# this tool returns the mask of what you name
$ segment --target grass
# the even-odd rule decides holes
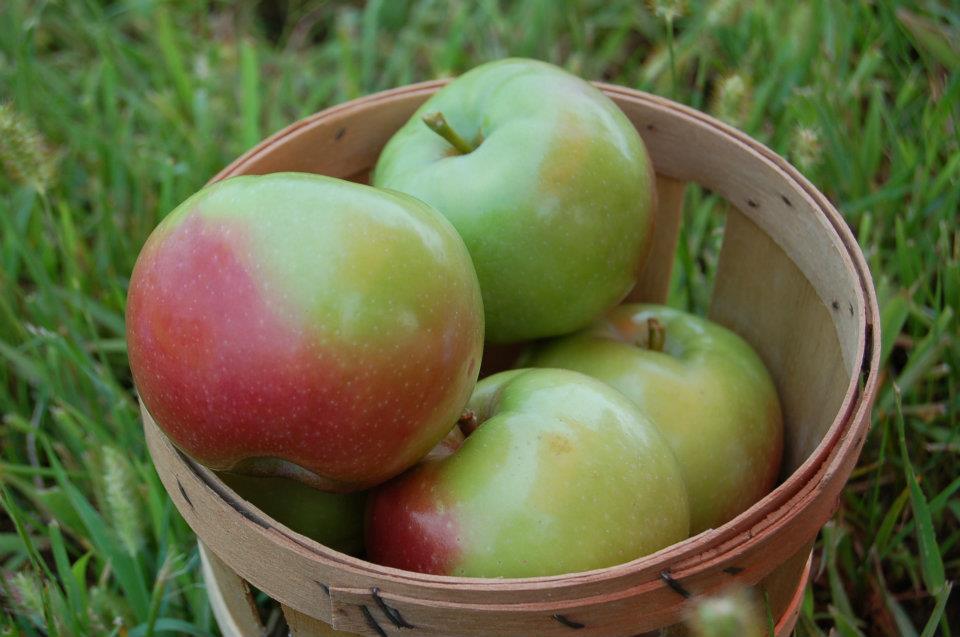
[[[948,594],[960,571],[958,310],[960,306],[960,47],[960,13],[951,2],[758,2],[731,0],[641,5],[633,0],[478,2],[411,1],[242,3],[130,0],[126,2],[5,0],[0,16],[0,454],[1,635],[211,635],[216,631],[200,579],[194,537],[171,505],[147,457],[126,360],[123,315],[128,276],[140,246],[159,219],[231,159],[272,131],[316,110],[372,91],[463,71],[482,61],[513,54],[554,61],[587,78],[600,78],[664,95],[718,115],[769,145],[800,167],[838,206],[856,235],[874,274],[882,308],[884,382],[865,449],[836,514],[818,540],[814,583],[806,592],[799,635],[954,635],[960,633],[960,604]],[[719,247],[721,200],[695,191],[689,195],[671,303],[703,311]]]

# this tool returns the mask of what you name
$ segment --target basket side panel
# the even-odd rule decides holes
[[[843,356],[841,361],[849,377],[859,370],[860,329],[864,319],[864,300],[852,261],[823,211],[781,163],[780,158],[754,140],[700,113],[653,96],[637,96],[626,89],[606,86],[606,90],[640,131],[653,159],[657,173],[698,184],[721,195],[749,217],[774,241],[782,247],[810,283],[822,302],[827,305],[836,302],[841,309],[832,316]]]
[[[728,212],[709,317],[741,335],[757,350],[774,377],[784,413],[785,439],[783,474],[788,474],[798,468],[822,440],[843,402],[847,387],[847,376],[837,335],[830,312],[821,302],[816,292],[794,263],[772,239],[744,215],[735,210]]]
[[[673,625],[682,620],[690,596],[695,597],[718,594],[729,586],[767,586],[771,591],[771,610],[775,617],[780,616],[792,602],[786,590],[791,584],[796,589],[802,578],[802,561],[795,561],[798,545],[809,551],[820,521],[829,513],[829,504],[818,498],[811,507],[812,528],[788,530],[785,538],[770,538],[751,551],[742,553],[731,563],[726,555],[718,556],[706,570],[696,566],[689,571],[681,567],[663,570],[656,580],[625,589],[615,588],[595,596],[533,603],[473,604],[455,603],[439,599],[416,599],[383,591],[379,595],[382,602],[416,628],[417,634],[450,637],[488,637],[493,634],[508,637],[551,636],[560,637],[571,634],[570,622],[577,624],[576,634],[585,637],[609,637],[640,634]],[[363,610],[365,606],[389,635],[394,627],[385,613],[375,605],[369,589],[330,587],[333,611],[330,619],[337,629],[375,635]],[[770,563],[790,565],[769,580]]]
[[[204,582],[215,618],[223,634],[235,637],[260,637],[265,632],[254,603],[249,585],[218,557],[204,545],[203,541],[198,541],[198,547],[201,559]]]
[[[328,561],[311,560],[311,554],[300,547],[276,541],[280,536],[273,524],[249,511],[242,513],[220,493],[213,491],[161,432],[144,409],[142,414],[148,447],[164,486],[183,517],[202,541],[219,584],[226,587],[225,599],[236,616],[241,616],[239,600],[244,598],[247,580],[271,596],[303,609],[312,609],[321,617],[330,617],[329,599],[324,591],[323,575],[333,567]]]
[[[805,571],[811,558],[811,552],[815,543],[811,541],[803,546],[797,553],[781,564],[757,585],[757,590],[766,595],[772,617],[783,617],[791,611],[791,607],[800,589],[801,594],[806,585]]]
[[[415,109],[428,98],[432,90],[423,89],[405,92],[391,92],[389,97],[377,95],[343,105],[302,121],[274,136],[282,139],[282,144],[266,141],[215,177],[214,181],[241,174],[263,174],[287,171],[309,172],[358,181],[367,181],[367,170],[374,166],[382,148],[390,138],[407,120]]]
[[[639,276],[637,284],[628,296],[626,300],[659,303],[665,303],[667,299],[682,214],[686,183],[657,174],[656,183],[657,204],[655,209],[653,234],[650,247]]]

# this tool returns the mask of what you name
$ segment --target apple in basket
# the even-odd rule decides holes
[[[776,482],[781,462],[783,435],[781,408],[775,386],[761,359],[745,341],[730,330],[702,318],[667,307],[647,305],[626,305],[616,308],[592,326],[576,334],[535,345],[522,359],[529,366],[565,368],[585,373],[612,386],[634,401],[642,411],[663,433],[678,457],[690,496],[691,530],[694,534],[725,523],[766,495]]]
[[[160,427],[181,450],[212,469],[248,474],[291,477],[327,491],[351,491],[380,483],[420,460],[449,430],[461,413],[477,380],[483,339],[483,311],[477,278],[464,243],[444,216],[410,196],[316,175],[279,173],[231,178],[202,189],[165,218],[144,245],[131,277],[127,310],[127,337],[131,370],[144,405]]]
[[[687,538],[689,525],[686,490],[677,460],[659,431],[619,392],[582,374],[564,370],[524,369],[501,372],[480,381],[468,406],[471,417],[462,421],[467,436],[458,450],[426,460],[395,479],[371,491],[368,498],[365,538],[368,557],[376,563],[413,571],[457,576],[512,577],[550,575],[594,569],[626,562]]]
[[[439,209],[457,228],[472,255],[482,290],[488,341],[502,343],[563,334],[582,327],[621,300],[633,286],[650,240],[654,183],[649,157],[638,132],[617,105],[591,84],[555,66],[535,60],[506,59],[475,67],[433,95],[389,141],[379,158],[371,181],[375,186],[407,192]]]

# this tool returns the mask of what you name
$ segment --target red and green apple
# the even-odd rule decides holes
[[[687,538],[689,519],[686,490],[677,460],[661,434],[626,397],[601,382],[571,371],[533,369],[501,372],[480,381],[468,405],[472,421],[461,428],[468,434],[461,446],[450,455],[427,460],[369,493],[365,531],[367,555],[374,562],[411,571],[458,576],[505,577],[539,576],[590,570],[626,562]]]
[[[551,64],[527,59],[508,59],[477,66],[433,95],[389,141],[379,158],[372,180],[374,186],[407,192],[438,208],[460,232],[472,256],[482,290],[488,342],[511,342],[566,333],[587,325],[596,316],[619,302],[633,286],[650,237],[654,185],[650,161],[640,136],[622,111],[595,86]]]
[[[775,386],[761,359],[743,339],[731,331],[708,320],[667,307],[646,305],[626,305],[616,308],[592,326],[575,334],[534,346],[521,360],[528,366],[571,369],[590,375],[623,392],[664,433],[680,463],[690,496],[691,530],[694,534],[725,523],[763,497],[775,485],[781,461],[783,433],[781,409]]]
[[[280,173],[232,178],[200,190],[164,219],[144,245],[131,277],[127,308],[127,338],[133,378],[147,410],[177,446],[208,468],[249,474],[291,477],[329,491],[358,490],[382,482],[417,462],[445,435],[461,413],[477,380],[483,339],[483,314],[478,280],[464,243],[446,219],[427,205],[407,195],[315,175]]]

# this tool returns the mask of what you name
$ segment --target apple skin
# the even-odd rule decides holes
[[[689,491],[692,534],[720,526],[766,495],[776,483],[780,467],[783,443],[782,413],[775,386],[760,358],[744,340],[731,331],[705,319],[663,306],[634,304],[617,307],[593,325],[579,333],[536,345],[520,361],[531,367],[558,367],[582,372],[607,383],[629,397],[664,434],[679,459]],[[644,348],[649,318],[655,318],[666,330],[663,352]]]
[[[653,552],[687,537],[689,521],[686,491],[677,460],[656,428],[621,393],[584,375],[564,370],[509,370],[480,381],[468,406],[479,424],[456,452],[442,459],[428,460],[369,493],[365,532],[368,559],[386,566],[433,574],[486,577],[526,577],[578,572],[619,564]]]
[[[483,314],[478,282],[466,248],[452,226],[434,209],[408,196],[317,175],[280,173],[232,178],[203,189],[172,212],[149,237],[133,270],[127,304],[127,337],[130,365],[141,399],[160,427],[181,450],[212,469],[246,474],[288,476],[329,491],[359,490],[387,480],[417,462],[455,423],[476,382],[483,340]]]
[[[372,177],[372,185],[407,192],[434,206],[452,222],[466,242],[479,276],[485,309],[487,341],[503,343],[556,335],[579,329],[624,298],[633,285],[650,241],[654,184],[650,161],[640,136],[622,111],[597,88],[553,65],[528,59],[508,59],[477,66],[433,95],[389,141],[379,159]],[[423,115],[442,112],[450,126],[466,140],[483,139],[473,151],[462,155],[422,121]]]
[[[217,475],[238,495],[258,508],[264,513],[294,531],[338,551],[355,556],[362,553],[365,492],[345,493],[331,493],[320,491],[297,481],[286,478],[252,476],[222,472]]]

